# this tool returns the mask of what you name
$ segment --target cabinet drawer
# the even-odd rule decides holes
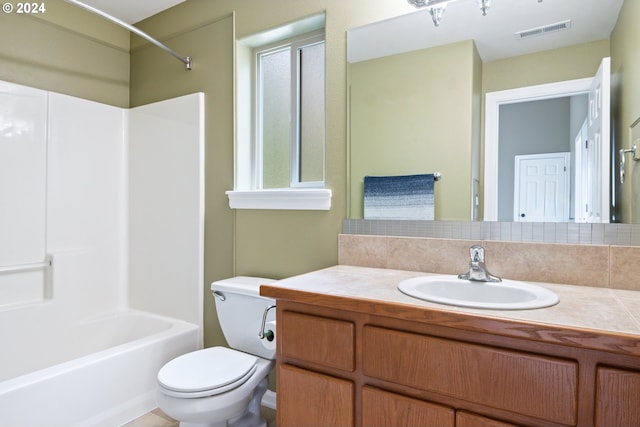
[[[362,425],[368,427],[455,427],[455,412],[453,408],[407,397],[371,387],[365,386],[362,390]]]
[[[605,367],[601,367],[597,369],[597,382],[595,420],[595,426],[615,426],[619,427],[634,426],[640,425],[640,404],[639,400],[640,392],[640,372],[636,371],[630,371]]]
[[[284,310],[277,322],[282,322],[280,341],[283,355],[300,360],[314,363],[351,372],[354,368],[354,324],[350,322],[310,315]]]
[[[365,326],[363,336],[363,369],[365,375],[513,412],[566,425],[575,425],[577,417],[577,401],[578,365],[572,361],[535,355],[386,329],[372,326]]]
[[[517,425],[496,420],[488,418],[475,414],[463,411],[456,411],[456,427],[518,427]]]
[[[354,413],[354,404],[355,390],[352,382],[309,371],[284,364],[280,366],[277,372],[278,389],[277,398],[277,427],[318,427],[322,426],[353,427],[355,422]]]

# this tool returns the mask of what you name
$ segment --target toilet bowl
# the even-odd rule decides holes
[[[273,334],[266,334],[271,340],[258,337],[265,314],[267,327],[275,333],[275,310],[267,310],[275,304],[274,300],[259,296],[259,284],[273,282],[269,279],[242,277],[237,277],[213,283],[211,287],[214,294],[218,316],[224,334],[231,348],[223,347],[211,347],[182,355],[164,365],[157,374],[156,403],[161,410],[180,422],[180,427],[266,427],[266,422],[260,414],[261,400],[267,389],[267,377],[275,364],[275,342]]]
[[[267,387],[267,375],[275,365],[274,361],[255,357],[255,363],[249,372],[233,382],[221,385],[219,384],[209,389],[193,389],[192,384],[186,384],[183,390],[179,390],[181,383],[175,378],[171,388],[159,382],[156,399],[158,405],[166,414],[179,421],[181,427],[200,426],[214,427],[219,426],[250,427],[266,426],[265,420],[260,420],[260,404]],[[216,354],[206,354],[210,350],[227,350],[243,357],[247,354],[221,347],[214,347],[183,355],[182,362],[189,363],[193,356],[200,356],[201,351],[203,357],[197,357],[193,367],[209,358],[212,365],[221,366]],[[178,361],[179,357],[162,368],[172,368],[171,363]],[[240,418],[244,415],[244,422]],[[160,370],[159,376],[164,372]]]

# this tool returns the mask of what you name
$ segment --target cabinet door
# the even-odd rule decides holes
[[[496,420],[488,418],[475,414],[463,411],[456,411],[456,427],[517,427],[517,425]]]
[[[278,320],[282,325],[280,340],[283,355],[293,358],[347,371],[353,371],[355,367],[355,343],[355,328],[353,323],[345,321],[321,317],[284,310]]]
[[[597,371],[596,407],[595,416],[595,425],[605,427],[611,426],[620,427],[640,426],[640,372],[603,367],[599,367]]]
[[[288,365],[281,365],[277,372],[277,427],[327,427],[354,426],[354,386],[352,382],[305,370]]]
[[[365,386],[362,391],[362,427],[454,427],[454,409],[448,407],[411,398],[374,388]]]
[[[365,375],[468,401],[565,425],[575,425],[577,421],[578,366],[574,361],[542,356],[393,330],[372,326],[365,326],[363,330],[363,371]]]

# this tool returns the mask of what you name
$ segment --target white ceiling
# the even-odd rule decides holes
[[[133,24],[178,4],[186,0],[79,0],[82,2],[96,8],[128,23]]]
[[[349,62],[354,62],[471,39],[474,39],[480,55],[484,61],[488,61],[591,41],[609,38],[624,0],[493,0],[487,16],[482,16],[475,0],[456,0],[449,3],[439,28],[434,26],[426,9],[417,10],[405,0],[384,0],[406,3],[406,14],[348,30],[348,47],[347,58]],[[131,24],[135,23],[186,0],[81,0],[84,2]],[[516,32],[568,20],[572,20],[571,29],[520,40],[513,36]]]
[[[480,55],[484,61],[488,61],[591,41],[609,38],[624,0],[492,0],[492,5],[487,15],[482,17],[475,0],[459,0],[449,3],[439,27],[435,27],[426,8],[418,10],[407,3],[407,14],[348,30],[348,62],[354,62],[471,39],[474,39]],[[572,20],[571,29],[520,40],[515,37],[516,32],[568,20]]]

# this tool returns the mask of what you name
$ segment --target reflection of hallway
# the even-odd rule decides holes
[[[610,222],[611,200],[611,113],[611,57],[603,57],[594,77],[488,93],[485,126],[485,183],[487,191],[497,187],[498,198],[485,198],[485,219],[509,221],[509,211],[513,204],[512,198],[514,174],[510,169],[515,155],[551,153],[570,151],[572,159],[570,168],[573,172],[569,202],[573,209],[568,220],[578,222]],[[586,137],[583,127],[586,121]]]
[[[498,221],[514,221],[515,189],[516,176],[515,174],[516,156],[558,153],[571,153],[569,171],[575,170],[575,147],[573,142],[586,118],[588,101],[587,94],[573,96],[509,104],[500,106],[499,132],[498,187]],[[570,188],[568,194],[569,220],[574,221],[575,191],[575,174],[570,173]]]

